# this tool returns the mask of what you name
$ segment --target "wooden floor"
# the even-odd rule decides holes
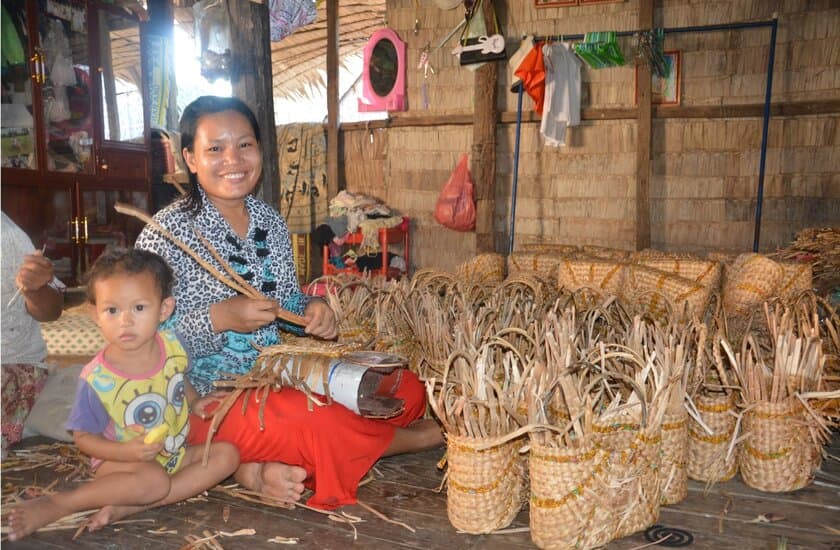
[[[376,465],[372,480],[360,489],[359,499],[395,520],[402,521],[416,529],[414,533],[379,519],[360,506],[345,507],[344,511],[365,520],[352,526],[329,520],[326,516],[304,509],[286,510],[248,502],[234,496],[211,492],[204,501],[192,501],[139,514],[129,519],[147,521],[108,527],[96,533],[85,533],[72,542],[73,530],[39,532],[17,543],[2,542],[7,550],[68,548],[129,549],[154,548],[179,549],[188,544],[184,536],[252,528],[256,531],[253,535],[215,539],[226,549],[274,549],[283,547],[322,550],[352,547],[368,549],[507,549],[534,548],[529,536],[527,511],[521,512],[511,528],[521,528],[517,533],[476,536],[457,533],[447,521],[445,493],[435,492],[443,477],[435,466],[443,451],[432,451],[420,454],[383,459]],[[768,495],[747,487],[737,479],[717,485],[707,492],[701,484],[690,481],[688,498],[677,505],[661,509],[659,524],[689,531],[693,536],[693,548],[738,549],[840,549],[840,461],[828,459],[813,485],[794,493]],[[46,486],[59,475],[49,469],[42,468],[25,472],[3,473],[3,484]],[[630,549],[649,544],[642,532],[608,544],[607,549]],[[268,540],[278,536],[297,539],[297,545],[284,546]],[[840,436],[836,436],[828,452],[840,457]],[[772,523],[763,523],[758,518],[770,514],[782,520]],[[46,439],[27,440],[26,445],[43,444]],[[162,528],[171,532],[158,534],[150,532]],[[222,521],[228,509],[228,522]]]

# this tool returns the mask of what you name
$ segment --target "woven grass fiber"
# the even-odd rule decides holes
[[[780,264],[761,254],[749,253],[739,255],[727,269],[722,293],[724,309],[728,315],[735,316],[747,315],[763,303],[776,295],[784,275],[784,270]]]
[[[712,394],[699,394],[695,399],[695,405],[702,421],[713,433],[707,433],[699,423],[691,417],[688,421],[688,451],[687,474],[692,479],[709,483],[730,480],[737,471],[737,450],[727,457],[728,448],[733,437],[736,426],[735,405],[734,395],[720,393]]]
[[[530,486],[530,528],[532,541],[540,548],[546,549],[591,548],[602,546],[612,540],[611,526],[615,525],[615,519],[610,516],[610,507],[604,502],[609,499],[607,473],[609,453],[591,444],[578,448],[559,447],[543,445],[533,438],[529,454]]]
[[[557,274],[557,270],[560,263],[567,256],[552,252],[514,252],[507,258],[507,270],[509,275],[513,275],[521,272],[535,272],[540,276],[546,279],[551,280],[555,279]]]
[[[622,415],[606,421],[599,419],[593,423],[595,444],[608,451],[610,455],[605,475],[608,485],[606,507],[613,522],[608,530],[611,535],[610,540],[623,537],[645,529],[651,525],[658,519],[660,507],[660,484],[658,471],[661,466],[661,429],[641,429],[636,421],[627,416]]]
[[[594,259],[563,259],[559,265],[558,278],[558,286],[573,291],[585,288],[592,289],[603,295],[619,296],[625,279],[625,265],[614,261]]]
[[[696,281],[646,266],[632,265],[628,268],[627,283],[625,293],[625,299],[636,306],[640,307],[657,319],[665,319],[670,311],[681,311],[685,306],[693,314],[699,316],[703,315],[709,303],[712,288]]]
[[[522,463],[517,454],[522,440],[513,440],[482,450],[477,448],[493,442],[488,439],[466,437],[447,434],[447,456],[448,472],[447,511],[450,522],[456,529],[473,534],[483,534],[508,526],[519,512],[524,494]]]
[[[688,279],[709,287],[715,292],[720,289],[722,267],[719,262],[708,261],[696,259],[666,258],[644,258],[636,259],[639,264]]]
[[[505,277],[505,268],[506,260],[503,255],[496,253],[480,254],[461,264],[456,268],[456,274],[459,280],[472,284],[489,285],[495,285],[502,282]]]
[[[780,402],[758,402],[744,413],[744,431],[746,437],[742,444],[739,456],[739,467],[743,481],[748,485],[759,490],[771,492],[784,492],[796,490],[809,484],[820,465],[821,459],[820,448],[812,443],[809,433],[807,414],[801,404],[793,397]]]
[[[662,428],[662,462],[659,470],[660,486],[660,501],[662,505],[676,504],[684,499],[687,495],[688,429],[688,414],[682,406],[677,412],[669,412],[664,416]]]

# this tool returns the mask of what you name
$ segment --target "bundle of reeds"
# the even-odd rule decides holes
[[[818,294],[825,295],[840,286],[840,227],[825,227],[823,228],[807,228],[800,231],[792,243],[776,252],[771,256],[784,260],[799,262],[808,262],[813,270],[813,283]]]
[[[507,526],[519,512],[524,494],[525,478],[518,452],[521,441],[517,431],[525,420],[516,412],[516,405],[525,398],[527,375],[519,353],[500,339],[490,338],[488,342],[477,349],[459,341],[455,352],[447,360],[444,371],[439,379],[433,378],[426,381],[430,405],[445,428],[447,443],[447,514],[453,526],[468,533],[488,533]],[[499,355],[498,346],[505,348]]]
[[[529,409],[530,424],[565,420],[559,434],[532,431],[530,460],[532,540],[540,547],[594,547],[649,526],[658,516],[660,501],[660,459],[661,429],[669,398],[670,375],[665,372],[671,366],[657,358],[660,343],[651,335],[657,328],[637,317],[630,324],[607,330],[602,327],[604,315],[602,310],[583,311],[577,317],[572,308],[560,314],[549,314],[544,325],[545,355],[534,362],[530,385],[533,404]],[[566,405],[566,415],[559,415],[554,412],[557,402]]]
[[[377,291],[377,283],[367,276],[344,275],[327,278],[326,297],[328,303],[335,314],[338,332],[338,341],[343,342],[356,342],[363,343],[370,342],[376,336],[375,318],[374,314],[375,306],[374,296]]]
[[[404,278],[398,280],[382,282],[378,292],[374,294],[374,304],[373,308],[376,339],[374,343],[374,349],[394,353],[406,357],[410,370],[418,374],[421,349],[402,306],[410,287],[409,279]]]
[[[531,372],[528,413],[530,424],[553,424],[563,427],[561,432],[534,431],[530,433],[529,467],[530,481],[530,525],[532,541],[541,548],[590,548],[603,545],[613,538],[611,511],[608,503],[609,495],[608,464],[610,453],[597,445],[590,436],[597,406],[592,395],[582,388],[579,371],[582,342],[578,330],[579,323],[574,307],[548,314],[545,321],[534,324],[534,336],[542,339],[541,353],[534,357]]]
[[[744,439],[738,459],[742,477],[748,485],[764,491],[791,491],[805,486],[810,483],[821,461],[821,448],[829,438],[831,421],[810,401],[840,397],[840,392],[826,392],[822,382],[824,363],[818,315],[797,315],[793,308],[777,305],[772,308],[765,304],[765,313],[773,344],[772,355],[767,357],[749,336],[745,338],[739,353],[734,353],[725,340],[722,345],[740,383],[744,410]]]
[[[688,430],[688,406],[686,402],[689,386],[698,384],[697,374],[705,371],[705,347],[707,331],[706,325],[695,320],[686,323],[672,322],[661,330],[653,330],[654,345],[660,354],[659,359],[663,364],[665,371],[670,373],[670,387],[666,411],[662,426],[662,462],[659,470],[661,499],[663,505],[676,504],[687,496]]]

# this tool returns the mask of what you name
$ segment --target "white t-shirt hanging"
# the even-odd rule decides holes
[[[545,139],[546,144],[552,146],[564,146],[567,126],[575,126],[580,124],[581,67],[582,63],[571,50],[569,43],[544,44],[542,51],[545,67],[545,98],[540,130]]]

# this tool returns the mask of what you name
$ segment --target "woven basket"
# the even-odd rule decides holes
[[[802,292],[813,289],[813,280],[812,267],[810,263],[780,262],[783,272],[782,280],[779,285],[778,294],[784,301],[789,302],[795,300]]]
[[[589,255],[606,260],[610,260],[618,262],[628,261],[632,257],[632,252],[624,250],[591,245],[586,245],[581,248],[582,252]]]
[[[680,408],[678,412],[666,414],[662,425],[662,464],[659,471],[660,485],[660,501],[663,506],[677,503],[683,500],[687,495],[688,424],[688,414],[684,408]]]
[[[760,254],[740,254],[727,270],[722,294],[724,308],[728,315],[738,316],[745,315],[760,306],[764,302],[775,296],[784,276],[784,270],[780,264]]]
[[[529,456],[529,466],[531,482],[530,513],[530,528],[532,541],[539,547],[544,549],[591,548],[601,546],[612,540],[616,518],[611,516],[609,507],[606,502],[609,497],[606,475],[609,457],[608,452],[590,444],[579,449],[563,448],[542,445],[532,438]]]
[[[703,315],[709,303],[712,290],[710,287],[686,278],[644,266],[633,265],[628,268],[628,282],[625,294],[625,299],[642,308],[656,319],[664,319],[669,311],[681,311],[683,307],[687,305],[689,312],[699,316]]]
[[[727,457],[728,447],[735,434],[736,422],[734,397],[726,394],[703,394],[696,397],[695,405],[703,422],[711,429],[711,434],[705,431],[693,418],[688,420],[688,453],[687,474],[691,479],[711,483],[728,480],[734,476],[737,470],[737,451]]]
[[[722,270],[721,264],[717,262],[698,260],[674,258],[641,258],[636,261],[642,265],[685,278],[709,287],[714,291],[719,290]]]
[[[602,294],[618,296],[624,284],[625,274],[625,265],[615,262],[595,259],[587,260],[581,260],[563,259],[559,266],[558,286],[574,291],[584,288],[593,289]]]
[[[459,280],[471,283],[486,285],[494,285],[499,283],[505,278],[505,264],[506,260],[503,255],[495,253],[480,254],[461,264],[456,269],[456,274]]]
[[[518,456],[518,449],[523,443],[519,440],[502,443],[484,450],[477,450],[477,446],[483,446],[493,441],[447,434],[448,485],[447,496],[447,511],[450,522],[456,529],[473,534],[483,534],[508,526],[519,512],[524,492],[522,462]]]
[[[535,272],[540,276],[549,280],[554,280],[556,276],[558,267],[560,263],[567,256],[551,252],[516,252],[508,256],[507,270],[509,275],[513,275],[522,272]]]
[[[608,530],[612,533],[609,540],[622,537],[646,529],[658,519],[660,506],[660,486],[658,472],[661,460],[661,430],[642,430],[636,422],[622,415],[605,422],[602,418],[593,423],[594,440],[596,445],[608,451],[610,455],[605,475],[608,485],[606,507],[609,513],[616,523]]]
[[[814,445],[810,438],[806,413],[800,403],[794,397],[780,402],[759,402],[744,413],[744,431],[746,435],[739,454],[739,467],[743,481],[748,485],[759,490],[771,492],[784,492],[797,490],[809,484],[820,465],[821,459],[820,448]]]

